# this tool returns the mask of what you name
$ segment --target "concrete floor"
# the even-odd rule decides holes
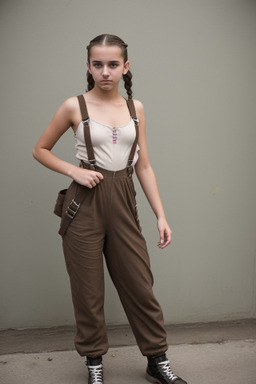
[[[256,384],[256,324],[254,320],[240,322],[204,324],[168,327],[168,339],[170,343],[168,354],[173,371],[185,379],[190,384],[214,384],[218,383],[225,384]],[[47,331],[53,344],[57,340],[56,346],[63,350],[56,351],[47,341],[41,334],[47,330],[1,331],[0,384],[87,384],[87,369],[84,365],[84,360],[74,351],[73,347],[68,350],[63,349],[70,341],[70,336],[68,331],[65,345],[65,332],[55,328],[55,338],[53,329]],[[111,343],[111,347],[108,353],[104,358],[104,370],[105,384],[138,383],[146,383],[145,374],[146,360],[141,355],[128,328],[124,327],[120,328],[112,327],[109,331]],[[45,344],[36,348],[32,341],[37,334],[38,340],[45,339]],[[18,341],[15,352],[15,343],[11,341],[12,353],[3,353],[11,339]],[[26,352],[19,353],[22,348],[22,341],[28,340],[25,344]],[[32,343],[29,351],[29,339]],[[61,342],[58,332],[62,334]]]

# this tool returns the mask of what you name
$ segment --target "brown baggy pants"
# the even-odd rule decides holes
[[[68,190],[65,201],[67,206],[74,196],[76,188],[84,188],[85,198],[79,209],[78,214],[72,222],[63,238],[63,249],[71,286],[73,304],[77,327],[77,334],[75,340],[76,349],[81,356],[95,357],[105,354],[109,347],[107,338],[104,314],[104,293],[103,254],[112,280],[116,288],[142,354],[146,356],[163,354],[167,349],[166,335],[161,309],[152,291],[153,281],[148,254],[145,241],[140,229],[137,212],[134,187],[131,175],[125,170],[115,172],[104,170],[98,167],[97,170],[103,174],[104,178],[94,189],[82,187],[73,182]]]

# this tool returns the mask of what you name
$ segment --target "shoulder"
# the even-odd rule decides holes
[[[72,96],[67,99],[63,102],[59,108],[58,113],[59,116],[64,120],[69,122],[70,126],[72,126],[76,124],[79,119],[81,120],[79,105],[78,100],[76,96]]]
[[[134,102],[134,104],[138,118],[141,122],[145,117],[144,111],[144,107],[142,103],[138,100],[133,100]]]
[[[133,101],[137,112],[144,112],[144,107],[141,101],[134,99]]]
[[[67,113],[73,113],[77,110],[78,106],[79,106],[77,97],[75,96],[73,96],[65,100],[61,106]]]

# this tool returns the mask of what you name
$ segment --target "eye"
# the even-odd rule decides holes
[[[99,62],[93,62],[93,66],[96,68],[101,68],[102,64]]]
[[[111,69],[112,68],[116,68],[119,64],[116,62],[114,62],[110,64]]]

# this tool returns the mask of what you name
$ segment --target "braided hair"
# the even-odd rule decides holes
[[[90,42],[88,46],[87,47],[87,53],[88,57],[87,58],[88,62],[90,62],[90,51],[93,46],[98,45],[115,45],[120,47],[122,51],[122,55],[125,63],[128,59],[127,47],[129,46],[122,40],[122,39],[115,35],[105,34],[103,34],[96,37],[92,40]],[[133,92],[132,91],[132,74],[130,70],[128,70],[128,71],[124,76],[123,74],[124,86],[128,95],[128,99],[132,99]],[[87,91],[89,91],[94,88],[95,83],[93,78],[89,71],[87,71]]]

